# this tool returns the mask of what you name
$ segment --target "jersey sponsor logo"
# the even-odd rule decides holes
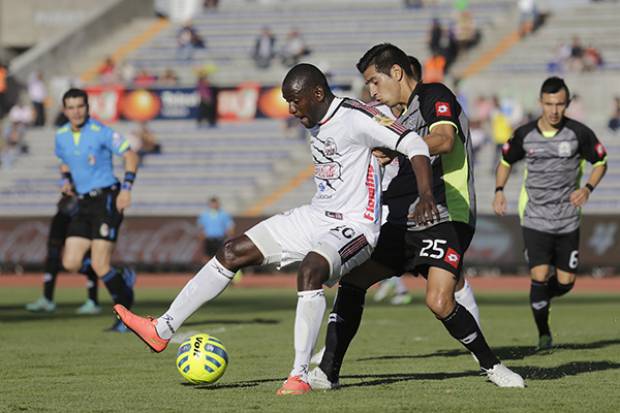
[[[559,145],[558,149],[558,153],[559,157],[570,157],[571,155],[571,146],[569,142],[561,142]]]
[[[459,254],[453,249],[449,247],[446,252],[444,259],[444,261],[450,265],[454,268],[457,269],[460,261],[460,254]]]
[[[368,167],[366,182],[366,186],[368,191],[368,202],[366,210],[363,216],[366,219],[373,221],[375,220],[375,212],[376,192],[376,188],[374,172],[374,168],[371,163]]]
[[[435,103],[435,113],[437,117],[451,117],[452,115],[450,106],[447,102],[443,102],[439,101]]]
[[[323,164],[315,164],[315,177],[325,180],[330,180],[339,179],[341,175],[341,168],[339,164],[335,162],[331,162]]]
[[[337,146],[334,140],[330,137],[328,137],[325,141],[323,151],[326,156],[332,156],[336,154],[337,152]]]
[[[606,150],[604,146],[600,143],[599,143],[595,146],[595,150],[601,159],[602,158],[606,155]]]
[[[390,126],[396,121],[382,114],[376,114],[372,119],[381,125],[386,126]]]

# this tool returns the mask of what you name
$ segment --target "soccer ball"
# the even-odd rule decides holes
[[[228,364],[228,355],[224,346],[220,340],[207,334],[198,334],[190,337],[183,342],[178,349],[176,363],[179,373],[189,382],[195,384],[215,383],[224,373]]]

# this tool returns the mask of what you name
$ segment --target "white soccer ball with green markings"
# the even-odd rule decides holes
[[[198,334],[190,337],[181,344],[177,353],[176,365],[179,372],[188,382],[195,384],[205,384],[214,383],[223,376],[228,364],[228,355],[224,346],[220,340],[207,334]]]

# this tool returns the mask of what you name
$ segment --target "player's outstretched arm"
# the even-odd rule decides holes
[[[417,186],[419,193],[419,200],[410,218],[414,220],[418,225],[422,225],[434,222],[436,218],[438,221],[440,217],[432,191],[432,173],[430,165],[430,161],[428,157],[424,155],[415,155],[410,159],[412,168],[416,178]]]
[[[496,181],[495,196],[493,202],[493,209],[497,216],[504,216],[507,211],[507,202],[504,193],[503,189],[508,180],[512,168],[510,164],[502,161],[498,165],[496,171]]]

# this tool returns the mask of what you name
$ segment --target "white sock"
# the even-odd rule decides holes
[[[408,290],[402,278],[403,277],[393,277],[392,280],[394,280],[395,286],[395,291],[397,295],[403,295],[408,293]]]
[[[303,380],[307,380],[308,367],[313,349],[317,339],[326,307],[326,302],[323,290],[315,290],[298,292],[298,300],[295,319],[294,334],[295,359],[293,369],[290,374],[292,376],[301,375]]]
[[[460,290],[455,292],[455,298],[458,303],[464,307],[471,313],[480,329],[480,318],[479,309],[472,289],[466,279],[463,288]]]
[[[164,339],[170,339],[187,318],[188,318],[200,307],[206,302],[216,298],[230,283],[235,273],[227,269],[220,264],[216,258],[212,258],[184,287],[174,300],[167,311],[159,318],[156,327],[158,335]]]

